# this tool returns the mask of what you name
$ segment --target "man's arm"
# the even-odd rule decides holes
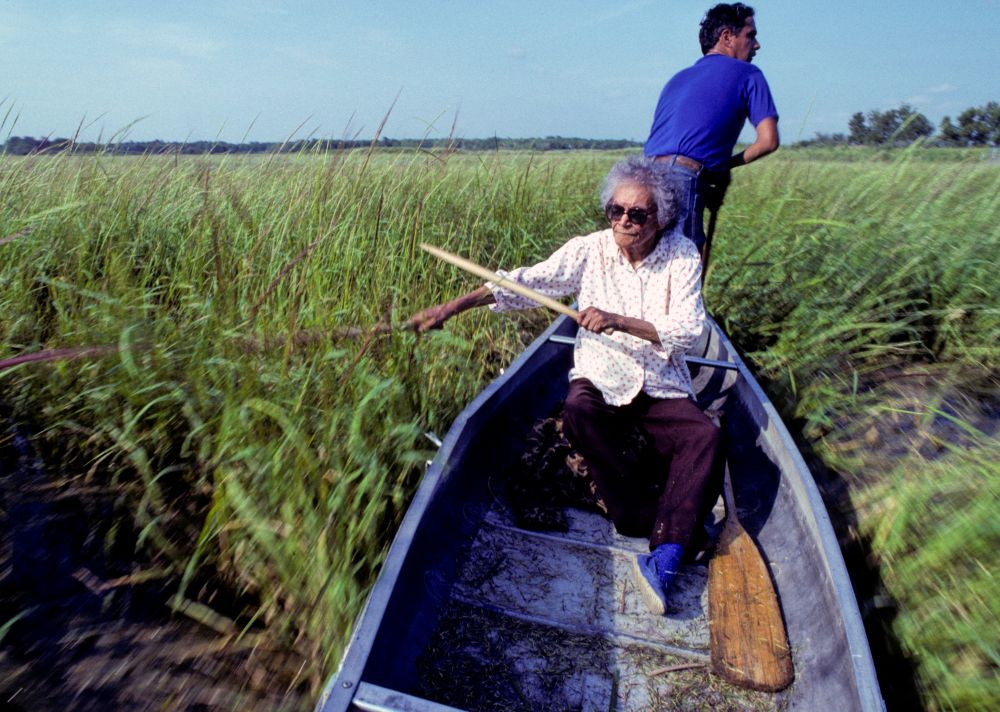
[[[780,144],[777,122],[777,118],[772,116],[762,119],[756,126],[756,137],[753,143],[742,152],[733,156],[728,167],[733,168],[748,164],[777,150]]]

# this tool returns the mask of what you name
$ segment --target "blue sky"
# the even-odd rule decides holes
[[[1,135],[68,136],[83,125],[82,139],[107,138],[127,128],[130,139],[282,140],[290,135],[369,138],[392,106],[384,134],[396,138],[454,133],[468,138],[553,135],[644,140],[660,90],[666,79],[698,58],[697,23],[711,2],[553,0],[435,1],[370,0],[292,1],[237,0],[103,1],[0,0],[0,44],[3,60],[0,115],[13,108]],[[782,138],[788,143],[821,132],[845,131],[851,113],[911,103],[937,126],[941,118],[1000,98],[1000,0],[796,2],[792,0],[753,1],[762,47],[754,61],[767,75],[780,113]]]

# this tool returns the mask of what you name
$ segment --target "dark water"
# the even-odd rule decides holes
[[[117,530],[123,517],[115,516],[118,494],[109,489],[79,483],[80,478],[64,477],[57,483],[35,450],[27,428],[12,422],[7,411],[0,410],[0,636],[0,708],[3,712],[56,710],[233,709],[309,709],[311,701],[283,662],[171,612],[166,603],[177,589],[176,578],[163,577],[119,583],[135,572],[155,569],[154,563],[136,554],[137,532]]]

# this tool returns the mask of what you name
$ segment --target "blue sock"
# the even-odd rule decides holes
[[[666,543],[655,548],[651,553],[659,581],[665,593],[669,590],[670,585],[679,570],[684,552],[684,547],[678,544]]]

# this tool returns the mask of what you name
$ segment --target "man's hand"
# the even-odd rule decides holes
[[[582,328],[599,333],[610,333],[621,328],[618,323],[618,315],[593,307],[587,307],[579,312],[578,323]]]
[[[416,313],[409,318],[407,323],[418,333],[423,333],[435,329],[441,329],[445,323],[452,315],[448,308],[448,304],[439,304],[422,310]]]

